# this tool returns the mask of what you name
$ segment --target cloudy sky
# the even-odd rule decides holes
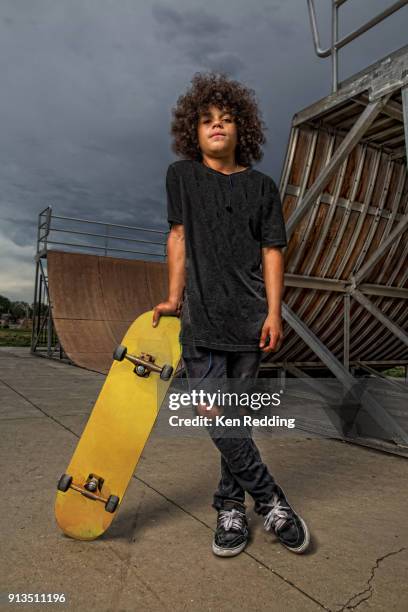
[[[169,126],[172,106],[188,86],[195,71],[221,70],[255,89],[268,130],[264,158],[258,167],[279,181],[292,115],[330,92],[330,59],[320,59],[314,54],[306,0],[224,0],[158,0],[0,0],[0,8],[0,240],[0,295],[32,302],[37,217],[40,210],[51,204],[55,214],[166,230],[165,171],[174,156],[170,148]],[[407,43],[408,13],[407,6],[343,50],[340,57],[340,79],[345,78]],[[391,4],[393,0],[350,0],[341,10],[341,35],[350,31]],[[331,0],[315,0],[324,48],[329,44]]]

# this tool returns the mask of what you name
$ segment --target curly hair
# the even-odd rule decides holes
[[[260,114],[254,91],[235,80],[230,80],[226,74],[210,72],[203,74],[199,72],[194,74],[191,86],[186,93],[178,98],[176,106],[172,110],[171,134],[173,138],[172,149],[177,155],[188,159],[202,161],[202,156],[198,140],[198,121],[201,113],[208,111],[209,106],[213,105],[220,109],[226,109],[231,113],[237,126],[237,146],[235,152],[235,162],[242,165],[248,165],[255,161],[261,160],[263,156],[261,145],[267,141],[263,132],[266,128]]]

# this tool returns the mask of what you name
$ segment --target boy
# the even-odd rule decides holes
[[[237,379],[248,381],[257,377],[262,354],[278,350],[283,338],[280,309],[283,289],[283,255],[281,250],[287,243],[279,193],[272,179],[251,166],[262,158],[261,144],[265,142],[262,123],[253,91],[221,74],[213,73],[204,74],[196,73],[189,90],[177,100],[172,122],[173,150],[185,159],[173,163],[168,167],[166,183],[170,231],[167,244],[169,279],[169,298],[155,307],[152,324],[156,326],[161,315],[181,315],[181,333],[182,355],[188,379]],[[218,511],[217,525],[212,545],[213,552],[220,556],[235,556],[244,549],[248,539],[248,524],[245,512],[245,491],[255,500],[255,512],[264,516],[265,529],[274,531],[281,543],[294,552],[301,553],[308,547],[310,536],[305,522],[293,509],[263,462],[248,428],[235,437],[233,428],[209,427],[209,432],[221,455],[221,479],[214,495],[213,507]],[[221,407],[200,405],[196,414],[212,417],[222,414]]]

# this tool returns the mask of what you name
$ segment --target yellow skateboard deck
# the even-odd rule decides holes
[[[104,533],[114,519],[144,447],[148,439],[162,403],[180,360],[181,348],[179,341],[180,319],[174,316],[161,316],[157,327],[152,326],[153,310],[140,315],[131,326],[114,354],[114,360],[66,472],[59,481],[55,505],[56,521],[64,533],[76,539],[92,540]]]

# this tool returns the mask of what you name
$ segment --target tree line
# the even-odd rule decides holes
[[[0,316],[6,314],[10,315],[10,318],[15,321],[18,319],[27,318],[32,318],[33,312],[33,306],[23,301],[11,301],[6,297],[0,294]]]

